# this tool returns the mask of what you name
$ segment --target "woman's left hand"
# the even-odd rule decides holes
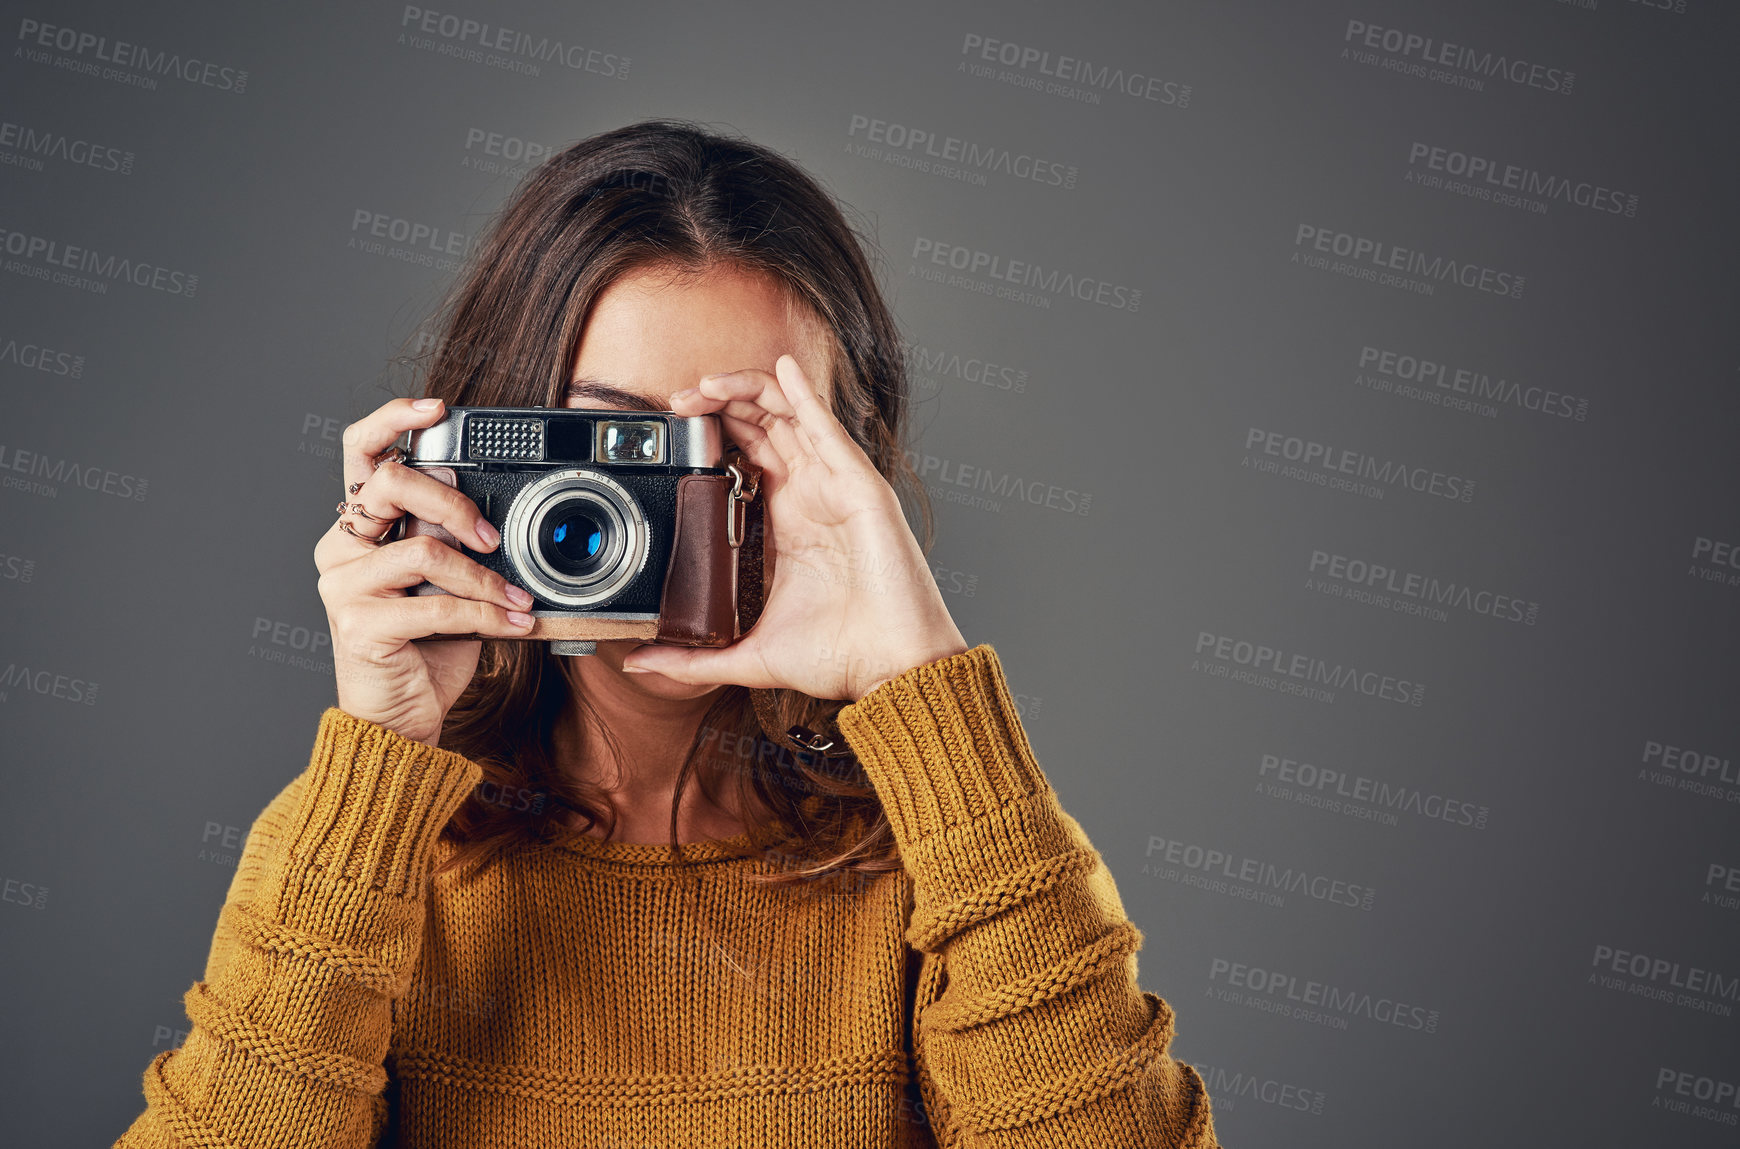
[[[748,634],[724,649],[642,644],[624,657],[624,669],[655,671],[682,683],[792,688],[816,698],[857,699],[905,670],[969,649],[949,613],[891,486],[818,396],[792,355],[781,355],[772,374],[753,368],[704,378],[698,386],[671,395],[672,411],[681,416],[720,414],[727,433],[763,471],[758,497],[765,500],[764,521],[775,561],[761,616]]]

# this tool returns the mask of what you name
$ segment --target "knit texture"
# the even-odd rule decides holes
[[[144,1075],[145,1109],[115,1143],[123,1149],[492,1146],[532,1149],[1052,1147],[1217,1149],[1208,1095],[1196,1069],[1169,1056],[1175,1018],[1167,1002],[1136,984],[1140,932],[1128,921],[1107,866],[1057,799],[1034,757],[993,648],[984,645],[902,672],[840,712],[837,725],[867,771],[891,819],[903,869],[824,892],[767,889],[744,880],[783,859],[733,856],[749,836],[685,845],[680,866],[665,846],[586,839],[554,852],[515,851],[478,873],[432,879],[431,869],[452,847],[440,832],[483,776],[478,764],[329,707],[322,715],[310,764],[256,819],[220,913],[204,975],[183,998],[192,1026],[183,1045],[155,1056]]]

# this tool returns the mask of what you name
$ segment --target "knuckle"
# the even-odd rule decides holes
[[[406,541],[414,548],[414,555],[420,562],[430,565],[440,564],[453,550],[432,535],[424,534],[413,536]]]
[[[346,448],[355,449],[359,447],[366,430],[364,423],[359,421],[348,424],[344,429],[341,436],[341,442]]]
[[[401,487],[402,466],[388,459],[373,467],[365,478],[365,483],[372,485],[378,495],[394,495]]]

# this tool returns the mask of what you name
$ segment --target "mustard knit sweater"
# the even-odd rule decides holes
[[[310,764],[255,821],[220,915],[204,975],[183,998],[192,1027],[182,1047],[158,1054],[144,1075],[145,1109],[115,1144],[133,1149],[433,1146],[600,1149],[951,1146],[1215,1149],[1210,1103],[1199,1073],[1168,1055],[1175,1020],[1166,1001],[1137,987],[1138,932],[1127,918],[1108,869],[1040,772],[993,649],[985,644],[899,674],[839,713],[838,727],[865,768],[891,819],[903,868],[825,896],[760,888],[742,878],[777,861],[735,857],[718,841],[690,846],[685,871],[662,846],[587,839],[569,851],[514,854],[467,877],[430,877],[451,844],[440,832],[482,777],[478,764],[329,707],[322,716]]]

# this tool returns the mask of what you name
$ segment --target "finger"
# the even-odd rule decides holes
[[[770,475],[783,479],[788,472],[787,464],[761,426],[727,415],[720,414],[723,424],[732,441],[741,446],[749,460]]]
[[[390,543],[339,567],[322,578],[331,594],[340,600],[356,597],[398,597],[401,591],[427,581],[452,595],[492,603],[506,609],[526,610],[535,602],[529,593],[450,546],[430,536],[419,536]]]
[[[807,438],[815,455],[834,467],[867,464],[868,457],[840,423],[829,406],[821,400],[809,378],[793,356],[785,354],[776,361],[775,372],[787,399],[794,409],[796,423],[802,435]]]
[[[673,412],[685,417],[713,414],[719,417],[730,440],[744,451],[750,462],[773,474],[783,476],[787,470],[785,462],[761,425],[730,414],[728,410],[735,401],[704,396],[697,387],[674,393],[671,398]],[[751,407],[751,412],[760,409]]]
[[[631,650],[624,658],[624,669],[633,668],[655,672],[685,684],[696,685],[734,684],[752,688],[776,687],[782,684],[767,672],[752,643],[746,638],[726,648],[695,648],[648,643]]]
[[[533,620],[529,614],[509,611],[495,604],[449,595],[364,598],[350,604],[346,612],[349,632],[396,649],[408,641],[436,634],[476,634],[507,637],[523,635],[531,628]]]
[[[361,502],[370,513],[381,518],[391,518],[407,513],[421,520],[442,526],[473,551],[489,552],[500,542],[483,534],[487,524],[474,501],[455,488],[410,465],[389,462],[374,471],[353,500]],[[365,533],[376,534],[379,529],[367,525],[365,519]]]
[[[774,415],[789,418],[795,415],[795,411],[772,373],[756,369],[744,369],[737,371],[703,378],[699,384],[702,394],[725,398],[746,399],[756,403]]]
[[[719,411],[761,427],[790,470],[817,458],[813,447],[800,437],[793,410],[774,377],[766,372],[748,370],[703,380],[700,386],[703,394],[727,400]]]
[[[430,410],[417,410],[410,398],[398,398],[389,401],[345,428],[342,438],[346,492],[351,484],[366,482],[374,471],[374,458],[391,447],[406,430],[430,426],[446,416],[445,405],[438,399]]]
[[[735,437],[740,441],[745,437],[761,440],[765,445],[765,449],[775,456],[782,472],[788,472],[814,458],[797,435],[796,425],[789,420],[771,416],[762,408],[750,401],[726,401],[715,413],[724,419],[729,427],[737,429]]]

